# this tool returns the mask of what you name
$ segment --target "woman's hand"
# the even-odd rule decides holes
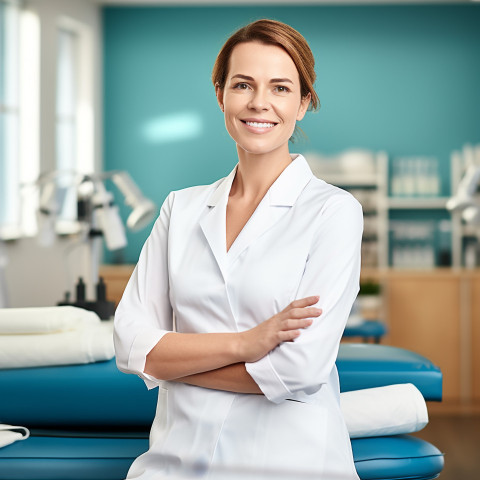
[[[242,362],[254,362],[263,357],[281,343],[288,341],[292,341],[300,335],[300,329],[306,328],[312,324],[314,318],[319,317],[323,310],[312,306],[318,302],[319,298],[317,295],[296,300],[292,302],[282,311],[252,329],[239,333],[239,354]]]

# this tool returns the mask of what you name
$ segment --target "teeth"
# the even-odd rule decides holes
[[[274,126],[276,124],[271,123],[267,123],[249,122],[247,120],[246,124],[253,127],[260,128],[269,128]]]

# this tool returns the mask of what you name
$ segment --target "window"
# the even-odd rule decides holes
[[[0,1],[0,239],[13,239],[20,235],[20,188],[19,135],[19,52],[20,20],[18,3],[13,1]]]
[[[76,192],[72,185],[72,172],[92,173],[94,169],[94,106],[95,52],[96,40],[90,27],[72,19],[55,14],[56,31],[55,44],[50,43],[51,35],[40,36],[40,21],[38,11],[28,2],[24,3],[17,0],[0,0],[0,239],[13,239],[22,236],[32,236],[38,233],[36,214],[39,204],[39,190],[37,182],[41,170],[45,175],[53,169],[71,172],[67,175],[55,177],[59,196],[57,205],[63,205],[56,224],[58,233],[70,233],[79,229],[76,220]],[[55,151],[55,158],[40,158],[40,96],[41,92],[44,105],[50,105],[52,93],[55,100],[55,116],[43,119],[47,124],[46,133],[55,132],[55,137],[48,134],[42,136],[43,152]],[[44,58],[55,58],[54,71],[50,71],[51,62],[47,61],[43,73],[45,79],[54,76],[54,81],[45,81],[40,93],[40,52],[42,48]]]
[[[73,31],[59,27],[57,34],[57,44],[58,48],[57,65],[56,114],[56,167],[59,172],[58,183],[58,198],[62,207],[58,216],[57,229],[58,233],[68,233],[75,232],[78,227],[76,223],[77,214],[76,209],[77,202],[74,173],[78,170],[78,161],[77,154],[78,150],[77,141],[78,121],[77,117],[78,105],[78,87],[76,79],[79,78],[78,65],[78,35]]]
[[[38,17],[32,12],[20,9],[18,0],[0,0],[0,239],[13,239],[25,235],[33,235],[36,231],[35,208],[37,201],[35,193],[32,188],[24,188],[20,185],[32,184],[38,176],[39,168],[39,53],[40,33]]]

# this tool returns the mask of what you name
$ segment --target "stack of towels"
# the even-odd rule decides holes
[[[0,369],[54,366],[72,364],[82,364],[111,359],[114,357],[113,332],[113,321],[103,322],[95,313],[81,308],[70,306],[60,306],[58,307],[21,308],[0,308]],[[25,427],[0,424],[0,448],[19,440],[24,440],[28,438],[30,432]]]
[[[12,308],[0,309],[0,369],[21,368],[73,364],[81,364],[110,359],[114,357],[113,333],[113,321],[102,322],[96,313],[80,308],[71,306],[60,306],[56,307],[20,308]]]

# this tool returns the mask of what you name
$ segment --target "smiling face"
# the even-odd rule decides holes
[[[288,154],[288,142],[294,131],[296,122],[302,119],[310,103],[310,95],[304,98],[301,97],[301,86],[298,72],[292,59],[281,47],[256,42],[249,42],[236,45],[230,57],[228,73],[224,89],[216,88],[218,102],[224,112],[227,131],[236,143],[240,155],[242,151],[250,154],[261,155],[275,153]]]

